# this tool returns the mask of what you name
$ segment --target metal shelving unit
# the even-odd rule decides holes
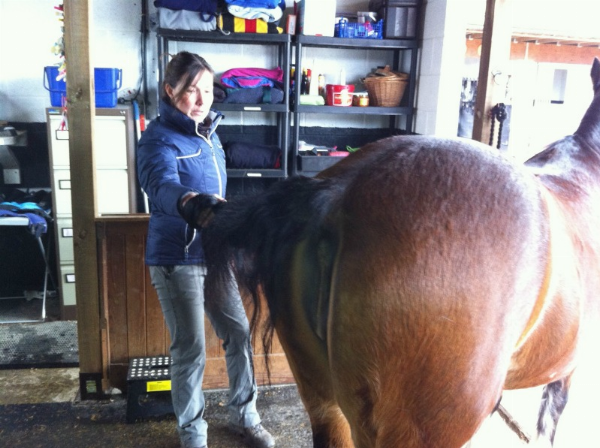
[[[291,174],[315,174],[303,172],[300,166],[297,148],[300,137],[300,114],[333,114],[387,116],[389,119],[387,129],[395,131],[412,132],[413,123],[418,47],[418,41],[414,39],[356,39],[302,35],[234,33],[227,35],[218,32],[208,32],[164,29],[160,28],[157,32],[159,57],[159,82],[162,82],[164,70],[168,61],[169,42],[176,41],[216,45],[223,44],[274,45],[278,47],[278,63],[284,73],[284,86],[290,86],[291,51],[293,46],[296,67],[302,67],[302,57],[303,47],[330,48],[334,50],[355,50],[376,49],[392,52],[393,69],[409,72],[409,83],[401,107],[347,107],[299,105],[300,95],[299,89],[295,89],[293,101],[290,97],[288,89],[285,89],[283,104],[239,104],[215,103],[213,107],[221,111],[232,111],[246,113],[274,113],[277,117],[277,142],[282,151],[281,167],[274,169],[228,169],[228,175],[233,178],[284,178]],[[295,74],[295,85],[299,87],[301,78],[301,69],[296,69]]]
[[[409,78],[407,89],[400,107],[349,107],[327,106],[314,106],[300,105],[300,91],[296,89],[292,110],[293,114],[292,152],[293,156],[292,169],[293,174],[314,174],[314,171],[304,173],[299,159],[298,148],[300,137],[300,114],[342,114],[365,115],[380,115],[389,116],[388,128],[392,130],[402,130],[408,133],[413,131],[413,123],[416,77],[416,71],[418,52],[418,43],[416,39],[355,39],[331,37],[297,35],[294,40],[295,50],[295,58],[297,69],[295,73],[295,85],[299,86],[301,81],[302,51],[304,47],[325,48],[330,48],[334,50],[354,50],[377,49],[393,52],[393,70],[402,71],[402,64],[408,62],[410,69],[408,70]],[[400,127],[400,116],[405,118],[405,127]]]
[[[211,32],[176,30],[158,28],[157,33],[159,54],[164,56],[158,58],[159,62],[159,83],[162,83],[163,75],[168,59],[169,42],[176,41],[215,45],[224,44],[266,45],[277,46],[278,50],[277,54],[278,64],[282,69],[284,74],[283,86],[289,86],[290,80],[291,36],[287,34],[267,34],[231,33],[227,35],[217,31]],[[282,151],[280,168],[274,169],[228,169],[228,176],[234,178],[285,178],[288,174],[288,158],[290,118],[290,99],[287,87],[284,91],[284,102],[279,104],[242,104],[214,103],[213,108],[222,111],[231,111],[247,113],[272,113],[276,114],[278,145]]]

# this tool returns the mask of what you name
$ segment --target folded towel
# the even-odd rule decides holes
[[[283,34],[283,28],[277,27],[275,23],[270,23],[260,19],[253,19],[253,20],[236,17],[227,11],[223,11],[221,15],[218,18],[218,27],[224,32],[243,33],[276,34]]]
[[[221,75],[221,82],[225,87],[234,88],[248,88],[264,86],[268,86],[272,87],[281,84],[283,80],[283,70],[279,67],[274,69],[254,68],[236,68],[228,70]]]
[[[283,14],[282,8],[278,7],[272,9],[268,8],[258,8],[244,7],[235,5],[228,6],[228,11],[234,16],[246,19],[261,19],[267,22],[276,22],[280,20]]]
[[[229,5],[236,5],[244,7],[263,8],[275,8],[279,5],[283,10],[285,7],[285,0],[224,0]]]
[[[308,105],[321,106],[325,105],[325,101],[323,97],[319,95],[300,95],[300,104],[303,105]]]
[[[243,142],[230,142],[225,146],[226,162],[227,168],[256,168],[254,169],[264,168],[271,169],[280,167],[281,150],[278,146],[272,145],[251,144]]]
[[[216,29],[216,16],[212,15],[213,14],[186,10],[173,10],[166,8],[157,8],[159,21],[159,26],[166,29],[187,30],[208,31],[212,31]]]
[[[278,104],[283,102],[284,97],[284,93],[281,89],[268,87],[258,87],[252,88],[226,89],[227,96],[221,103],[240,104]]]

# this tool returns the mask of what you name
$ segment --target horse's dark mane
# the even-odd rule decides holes
[[[274,323],[276,319],[276,307],[270,306],[275,298],[273,292],[278,270],[289,259],[293,248],[301,238],[317,226],[329,208],[337,192],[343,189],[344,182],[296,176],[277,183],[258,195],[243,195],[229,201],[217,214],[209,226],[203,230],[203,242],[208,272],[206,282],[207,292],[219,288],[228,277],[232,266],[243,295],[247,292],[254,306],[251,319],[251,330],[256,330],[261,312],[260,295],[263,292],[271,311],[269,320],[265,324],[263,339],[266,354],[270,347]]]

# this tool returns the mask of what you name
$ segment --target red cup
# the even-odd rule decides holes
[[[330,106],[344,106],[342,107],[352,106],[352,100],[354,89],[354,85],[340,85],[326,84],[326,104]]]

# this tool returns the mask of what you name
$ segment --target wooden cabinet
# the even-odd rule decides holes
[[[127,369],[131,358],[150,356],[169,355],[169,337],[156,293],[151,283],[148,269],[143,262],[149,215],[139,215],[101,217],[97,219],[97,232],[99,243],[99,258],[101,301],[102,305],[103,377],[109,382],[103,388],[117,387],[123,391],[126,387]],[[203,385],[204,389],[228,388],[224,349],[207,318],[205,323],[207,359]],[[275,336],[272,352],[269,356],[272,384],[291,384],[294,380],[282,348]],[[255,375],[258,385],[268,384],[261,340],[258,335],[253,339]]]
[[[94,124],[94,155],[96,167],[96,200],[98,215],[135,213],[137,209],[136,201],[135,150],[135,137],[133,112],[131,106],[118,106],[114,108],[97,108]],[[55,221],[55,234],[59,292],[61,303],[61,318],[66,319],[75,319],[76,304],[71,191],[70,171],[77,168],[70,166],[69,153],[69,130],[62,130],[62,112],[60,108],[48,108],[46,112],[50,159],[50,170],[52,186],[53,214]]]

